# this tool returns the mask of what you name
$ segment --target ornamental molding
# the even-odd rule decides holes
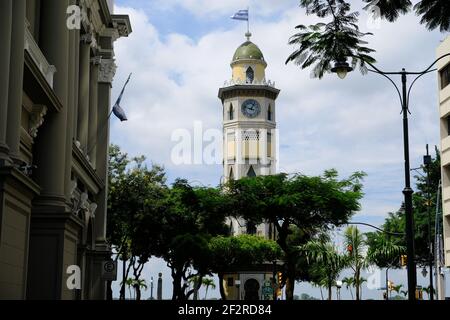
[[[44,118],[47,113],[48,109],[46,106],[42,105],[34,105],[32,111],[30,115],[30,121],[29,132],[28,132],[32,138],[36,138],[38,133],[38,129],[41,127],[44,122]]]
[[[92,0],[80,0],[79,5],[81,9],[81,20],[83,25],[85,29],[88,33],[93,33],[97,34],[100,33],[103,27],[103,22],[100,13],[100,7],[98,1]]]
[[[99,67],[98,82],[103,83],[112,83],[114,77],[116,72],[117,67],[114,59],[102,59],[99,65]]]
[[[95,65],[98,66],[96,65],[101,65],[102,61],[103,61],[102,56],[95,56],[90,59],[91,64]]]
[[[113,25],[114,29],[117,30],[118,36],[121,37],[127,37],[132,33],[132,29],[130,19],[128,15],[112,15]]]

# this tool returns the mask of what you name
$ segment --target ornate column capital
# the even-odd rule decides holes
[[[98,47],[96,38],[94,33],[87,32],[89,33],[82,34],[80,37],[80,41],[81,43],[90,45],[94,49]]]
[[[95,57],[91,57],[90,61],[92,65],[98,66],[101,65],[102,61],[103,61],[102,56],[93,56]]]
[[[111,84],[115,75],[117,67],[114,59],[102,59],[99,68],[98,82],[101,83],[109,83]]]

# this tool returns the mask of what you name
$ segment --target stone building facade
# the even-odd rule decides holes
[[[116,69],[113,44],[119,37],[127,37],[132,30],[128,16],[113,14],[113,0],[0,0],[0,250],[0,299],[104,299],[106,295],[106,282],[101,278],[102,262],[110,258],[110,249],[106,243],[107,155],[109,140],[109,116],[111,108],[111,84]],[[68,290],[68,266],[79,266],[81,270],[81,290]]]
[[[439,61],[437,66],[438,70],[439,96],[439,103],[440,107],[439,112],[440,116],[441,148],[442,184],[442,196],[443,218],[444,243],[445,259],[445,265],[450,268],[450,56],[448,56]],[[446,54],[450,53],[450,35],[441,43],[437,50],[437,56],[438,58]]]

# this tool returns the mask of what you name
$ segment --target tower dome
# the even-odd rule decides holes
[[[238,82],[250,84],[255,83],[260,83],[265,81],[265,70],[267,66],[264,56],[262,52],[257,45],[250,41],[251,33],[246,33],[247,41],[242,44],[237,48],[235,52],[231,63],[232,71],[233,76],[232,77],[233,81]]]
[[[257,60],[264,61],[264,57],[263,54],[257,45],[256,45],[250,41],[247,41],[238,47],[233,57],[233,63],[238,61],[241,60]]]

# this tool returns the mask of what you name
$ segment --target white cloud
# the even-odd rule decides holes
[[[293,64],[285,65],[285,60],[293,49],[286,44],[297,23],[309,24],[316,21],[315,17],[306,17],[301,9],[294,5],[279,20],[270,22],[257,22],[253,24],[254,36],[252,40],[260,46],[268,62],[267,77],[274,80],[282,91],[277,104],[281,143],[280,167],[287,172],[301,171],[308,174],[316,174],[333,166],[346,175],[355,170],[363,170],[369,173],[366,184],[373,194],[396,191],[396,199],[401,202],[402,171],[403,167],[402,132],[399,102],[392,85],[378,75],[362,76],[354,71],[344,82],[331,75],[321,80],[311,79],[308,70],[303,71]],[[116,55],[119,66],[113,91],[115,96],[130,71],[134,75],[123,104],[131,121],[124,123],[113,122],[112,141],[120,144],[132,154],[143,153],[151,160],[165,165],[172,177],[181,176],[203,181],[207,184],[217,184],[222,173],[220,166],[173,166],[170,161],[171,148],[175,144],[170,140],[173,130],[181,128],[192,130],[195,121],[201,120],[206,128],[221,128],[221,104],[217,97],[218,88],[231,76],[229,63],[235,49],[244,40],[241,25],[227,31],[215,30],[207,31],[196,41],[181,31],[163,36],[151,23],[143,10],[118,7],[115,12],[130,14],[134,31],[129,38],[120,39],[116,46]],[[376,57],[380,66],[397,70],[404,66],[416,70],[428,65],[434,58],[434,50],[442,36],[436,33],[427,32],[415,16],[411,15],[394,24],[383,23],[380,30],[375,30],[375,36],[370,37],[371,45],[377,49]],[[417,83],[413,91],[411,107],[411,155],[413,166],[419,162],[425,143],[438,144],[438,123],[436,89],[436,77],[430,76]],[[236,3],[194,1],[180,2],[172,0],[193,10],[200,8],[206,11],[227,10]],[[389,181],[395,185],[388,189],[379,181]]]
[[[241,9],[250,8],[250,14],[264,15],[265,16],[269,15],[276,11],[283,9],[292,4],[292,0],[279,0],[275,1],[271,0],[230,0],[224,1],[212,0],[156,0],[155,3],[159,8],[169,10],[176,10],[176,8],[182,8],[197,16],[206,17],[212,19],[213,15],[222,14],[229,14],[230,16],[235,12]]]

